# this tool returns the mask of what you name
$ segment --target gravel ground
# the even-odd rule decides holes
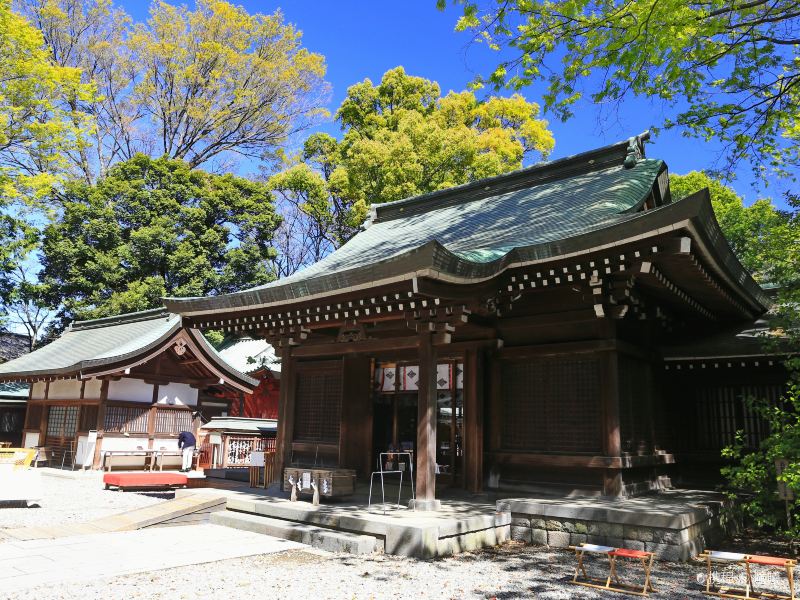
[[[437,599],[491,599],[532,598],[549,600],[635,597],[600,592],[568,583],[574,563],[574,555],[570,552],[510,543],[500,548],[464,554],[443,560],[425,561],[382,555],[367,557],[299,550],[276,554],[228,560],[202,565],[60,586],[56,589],[39,588],[8,596],[8,600],[44,600],[67,599],[97,600],[111,598],[170,600],[218,599],[233,600],[266,597],[311,600],[373,600],[414,598]],[[655,569],[656,597],[671,599],[706,598],[700,592],[696,577],[702,569],[697,565],[657,563]]]
[[[106,516],[150,505],[175,495],[171,493],[154,493],[144,494],[103,490],[100,473],[87,473],[73,479],[47,475],[43,473],[41,477],[44,495],[40,506],[28,508],[18,505],[0,505],[0,529],[30,526],[47,526],[86,522]]]

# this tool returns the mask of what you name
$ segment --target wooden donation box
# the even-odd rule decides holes
[[[356,474],[355,470],[336,468],[314,468],[288,467],[284,469],[283,484],[283,490],[291,493],[293,489],[298,493],[309,494],[313,495],[316,487],[319,496],[325,498],[334,498],[350,496],[354,494]],[[293,500],[296,494],[292,493]]]

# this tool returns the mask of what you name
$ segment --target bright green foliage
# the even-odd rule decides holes
[[[269,264],[274,255],[271,240],[279,220],[266,185],[227,175],[219,176],[192,169],[183,161],[138,156],[117,165],[95,186],[79,183],[66,184],[62,196],[63,216],[45,229],[42,251],[42,282],[49,288],[54,304],[62,303],[61,319],[90,318],[157,307],[164,296],[200,296],[234,291],[268,282],[274,277]]]
[[[723,456],[733,460],[732,464],[723,468],[722,472],[730,487],[730,496],[737,499],[737,507],[758,526],[776,530],[793,539],[800,539],[800,388],[793,386],[785,396],[783,404],[773,405],[761,400],[751,399],[751,404],[770,427],[770,434],[755,452],[745,447],[741,433],[737,434],[737,442],[723,451]],[[774,462],[777,457],[789,460],[789,466],[779,478],[794,492],[794,500],[790,502],[790,509],[793,515],[793,529],[786,529],[785,503],[777,496],[777,476]]]
[[[116,162],[129,159],[137,152],[185,160],[193,167],[211,162],[226,169],[240,156],[258,158],[274,156],[289,136],[306,128],[326,112],[322,108],[327,96],[324,58],[303,48],[301,32],[283,20],[283,14],[249,14],[244,8],[222,0],[196,0],[190,10],[185,4],[152,1],[148,22],[134,24],[124,10],[114,7],[110,0],[16,0],[27,13],[39,24],[58,63],[80,68],[86,80],[95,82],[102,95],[86,107],[98,122],[89,152],[70,152],[70,157],[82,169],[87,181],[92,182]]]
[[[684,175],[670,175],[670,185],[674,200],[684,198],[704,188],[708,188],[716,217],[725,236],[737,256],[748,271],[761,283],[780,283],[785,286],[790,280],[800,278],[800,229],[793,223],[789,214],[779,210],[767,199],[760,199],[749,206],[745,206],[741,197],[731,188],[703,173],[694,171]]]
[[[10,0],[0,0],[0,209],[12,199],[38,197],[49,191],[50,187],[68,172],[68,164],[63,155],[63,149],[82,144],[91,124],[83,112],[70,110],[68,100],[74,98],[87,100],[93,97],[93,87],[80,83],[80,74],[77,70],[54,65],[40,31],[10,8]]]
[[[771,167],[783,172],[800,163],[800,17],[796,0],[757,0],[745,2],[677,0],[453,0],[464,9],[455,29],[470,31],[476,40],[501,53],[498,67],[484,80],[493,85],[519,88],[540,80],[548,84],[544,105],[566,120],[587,90],[593,103],[609,106],[632,94],[658,99],[677,113],[665,122],[666,127],[680,126],[690,135],[722,141],[730,167],[743,158],[761,172]],[[440,10],[448,0],[437,0]]]
[[[525,155],[534,152],[546,157],[555,144],[546,122],[539,118],[539,106],[517,95],[506,98],[492,97],[480,102],[472,92],[450,93],[442,97],[438,83],[406,74],[401,66],[385,73],[378,86],[367,79],[350,87],[335,116],[345,133],[339,141],[326,134],[315,134],[308,138],[298,163],[270,179],[270,186],[289,204],[298,208],[310,221],[301,231],[309,236],[310,248],[298,265],[317,260],[329,250],[347,241],[362,224],[371,204],[392,201],[445,188],[521,168]]]

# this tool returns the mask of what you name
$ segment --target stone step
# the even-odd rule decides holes
[[[211,523],[276,537],[306,544],[316,548],[332,552],[341,552],[355,554],[371,554],[383,552],[383,540],[373,536],[333,530],[297,522],[226,510],[212,513],[210,517]]]

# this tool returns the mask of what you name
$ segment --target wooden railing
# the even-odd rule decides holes
[[[250,456],[251,452],[274,452],[276,442],[275,438],[266,438],[258,436],[223,435],[223,468],[234,467],[250,467]]]

